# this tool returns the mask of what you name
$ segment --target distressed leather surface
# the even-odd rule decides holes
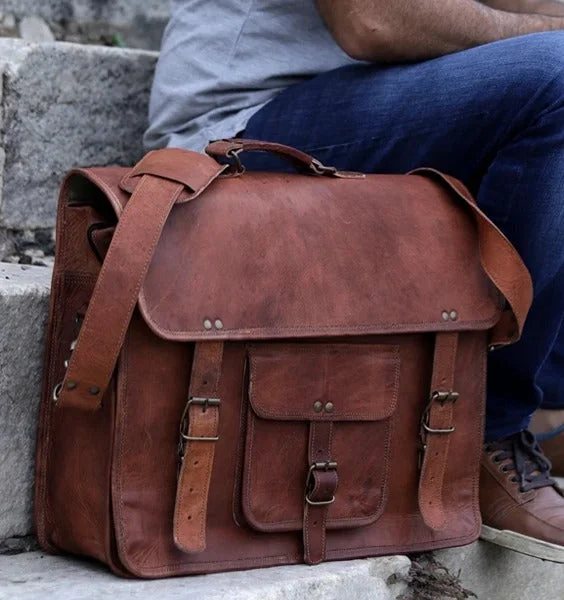
[[[140,308],[150,327],[163,338],[182,341],[206,339],[264,339],[337,335],[357,335],[384,332],[490,328],[499,318],[499,301],[478,260],[477,239],[471,216],[462,211],[449,193],[432,182],[416,176],[384,176],[359,180],[320,179],[309,176],[247,174],[238,178],[220,180],[203,196],[187,205],[176,206],[166,224],[140,295]],[[204,320],[221,320],[224,328],[205,330]],[[443,321],[442,312],[457,310],[458,322]]]
[[[323,179],[299,175],[247,174],[210,181],[167,170],[166,181],[192,181],[204,191],[183,190],[167,218],[160,239],[143,240],[150,223],[127,227],[130,252],[154,250],[119,352],[119,361],[97,411],[52,402],[53,388],[64,379],[72,341],[80,334],[74,317],[87,314],[102,267],[100,259],[112,255],[108,239],[143,177],[155,182],[155,172],[139,175],[117,167],[74,172],[62,187],[37,453],[36,524],[42,546],[50,552],[69,552],[96,557],[122,576],[157,577],[418,551],[469,543],[479,534],[478,479],[484,409],[486,346],[501,313],[500,297],[483,268],[476,223],[468,207],[442,184],[421,176],[368,176],[364,179]],[[190,388],[195,343],[210,340],[224,340],[222,368],[216,392],[221,399],[203,533],[175,527],[179,428]],[[458,331],[456,355],[449,369],[459,399],[448,414],[455,424],[441,468],[440,528],[425,520],[419,506],[421,421],[435,383],[433,357],[437,332]],[[311,462],[316,452],[337,462],[336,478],[321,472],[312,479],[311,497],[324,499],[335,489],[335,502],[326,509],[304,510],[304,496]],[[99,295],[95,306],[105,308],[86,338],[114,327],[117,312]],[[88,371],[88,358],[82,350],[74,362],[78,375]],[[522,292],[509,280],[514,298],[526,309],[527,291]],[[125,290],[116,282],[111,298],[117,302]],[[517,338],[524,310],[520,311],[515,328]],[[198,473],[186,471],[184,486]]]

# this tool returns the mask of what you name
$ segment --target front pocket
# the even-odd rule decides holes
[[[399,346],[391,345],[298,343],[292,344],[268,343],[248,346],[249,375],[247,427],[242,492],[243,516],[254,529],[265,532],[302,530],[308,475],[315,453],[312,449],[314,429],[323,423],[330,423],[330,461],[336,464],[338,482],[333,501],[328,508],[327,528],[334,529],[367,525],[378,519],[384,509],[389,471],[389,460],[392,418],[398,401],[400,359]]]

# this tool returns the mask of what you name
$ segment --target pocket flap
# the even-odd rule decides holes
[[[400,365],[399,346],[374,345],[320,344],[258,344],[249,346],[250,383],[249,388],[249,398],[254,412],[263,419],[317,421],[374,421],[389,418],[396,408],[399,384],[399,369]]]

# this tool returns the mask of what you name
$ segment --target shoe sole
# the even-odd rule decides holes
[[[483,525],[480,538],[489,542],[535,558],[558,563],[564,563],[564,547],[507,530],[499,530]]]

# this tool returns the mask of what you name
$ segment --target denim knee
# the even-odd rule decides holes
[[[511,54],[512,62],[500,73],[500,77],[506,79],[506,83],[511,86],[516,84],[523,93],[522,100],[527,105],[531,103],[549,109],[555,102],[564,105],[564,31],[554,31],[528,35],[513,39],[511,44],[507,45],[506,51]]]

